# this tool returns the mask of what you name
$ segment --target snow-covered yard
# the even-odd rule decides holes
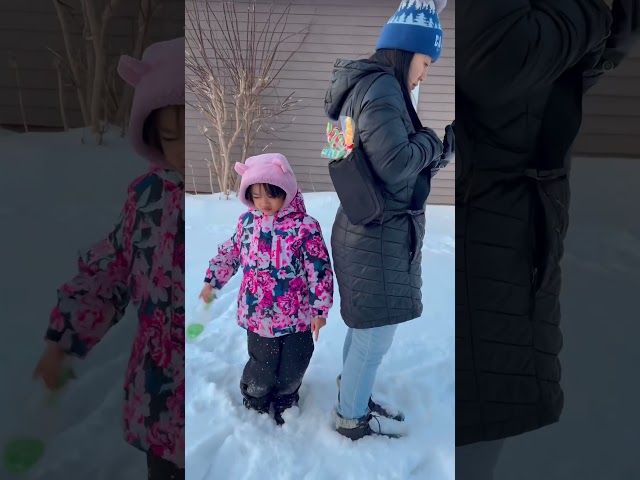
[[[637,185],[640,174],[640,159],[590,158],[575,158],[573,162],[570,227],[567,239],[563,264],[562,327],[564,342],[561,358],[565,404],[561,421],[554,425],[507,441],[497,467],[495,480],[557,480],[574,479],[597,480],[638,479],[640,475],[637,447],[640,443],[640,383],[638,379],[640,323],[638,319],[638,288],[640,280],[640,192]]]
[[[386,423],[387,427],[405,428],[409,436],[403,440],[370,439],[352,444],[332,431],[332,411],[336,398],[335,376],[339,371],[344,328],[337,306],[322,333],[304,385],[301,409],[282,429],[242,408],[237,382],[246,358],[245,333],[235,324],[233,303],[240,278],[235,278],[215,307],[216,318],[198,342],[187,344],[187,476],[190,480],[271,478],[278,479],[453,479],[454,399],[453,318],[454,306],[453,210],[444,206],[429,209],[429,229],[425,249],[425,318],[402,325],[392,348],[380,368],[375,397],[405,410],[408,416],[407,425]],[[497,479],[639,478],[634,446],[638,444],[640,389],[637,380],[638,351],[637,290],[640,261],[639,199],[637,184],[640,166],[637,160],[587,159],[574,162],[572,216],[564,266],[563,330],[566,341],[562,356],[566,406],[560,424],[508,441],[497,469]],[[2,227],[0,298],[3,341],[0,351],[0,374],[5,381],[0,401],[0,443],[4,443],[22,421],[25,401],[34,391],[30,375],[42,347],[42,337],[58,285],[74,273],[77,250],[97,240],[111,229],[123,205],[127,183],[147,168],[118,136],[109,135],[105,148],[79,144],[79,131],[62,134],[16,134],[0,130],[0,146],[4,182],[0,192],[0,220]],[[54,442],[38,471],[26,479],[59,480],[78,478],[131,480],[145,478],[145,457],[121,440],[122,379],[137,321],[130,311],[79,368],[79,377],[62,400],[60,414],[66,426]],[[188,309],[193,308],[205,268],[218,243],[227,237],[242,208],[238,201],[222,202],[211,196],[197,196],[187,199],[187,255]],[[319,219],[328,238],[337,200],[331,195],[311,194],[306,197],[310,213]],[[0,471],[0,479],[10,479],[6,471]]]
[[[398,440],[368,438],[354,443],[333,431],[333,411],[337,394],[335,379],[341,368],[342,346],[346,328],[339,315],[339,296],[336,288],[336,304],[320,337],[302,388],[300,406],[285,413],[286,424],[280,428],[270,418],[248,411],[242,406],[239,385],[240,375],[247,360],[246,333],[235,322],[235,304],[241,277],[236,275],[213,306],[213,319],[201,337],[186,346],[187,403],[186,408],[187,480],[212,480],[220,478],[239,480],[257,480],[263,478],[319,480],[404,479],[454,480],[454,208],[433,206],[428,209],[428,226],[423,267],[425,312],[422,318],[400,325],[394,343],[379,370],[373,398],[404,410],[407,416],[405,424],[385,420],[382,424],[386,429],[406,433],[408,437]],[[236,199],[225,201],[215,196],[188,196],[186,203],[186,262],[187,316],[194,310],[208,263],[220,243],[231,235],[239,216],[246,208]],[[338,203],[337,196],[331,193],[305,194],[307,209],[321,224],[327,244]]]
[[[0,399],[0,444],[4,450],[5,440],[15,432],[24,418],[23,406],[36,390],[30,375],[44,345],[42,340],[50,311],[55,303],[57,287],[75,273],[78,250],[100,239],[112,229],[124,204],[128,183],[146,170],[146,165],[130,151],[127,143],[114,132],[107,137],[105,146],[81,145],[81,132],[20,134],[1,131],[0,140],[3,186],[0,190],[0,217],[2,236],[0,290],[1,319],[3,327],[2,344],[0,351],[0,372],[4,385]],[[59,414],[65,428],[54,440],[40,468],[30,476],[21,478],[44,480],[66,480],[70,478],[90,478],[94,480],[132,479],[145,478],[146,458],[124,442],[121,427],[124,373],[137,323],[134,312],[130,310],[120,324],[112,329],[87,360],[77,365],[79,377],[61,400]],[[0,479],[11,478],[0,464]]]
[[[246,357],[245,333],[234,322],[234,301],[240,278],[235,278],[215,305],[216,318],[198,341],[187,345],[187,476],[190,480],[275,478],[284,479],[454,479],[453,427],[454,423],[454,281],[453,208],[430,206],[428,235],[424,252],[425,318],[401,325],[392,348],[381,367],[374,396],[381,402],[402,408],[407,415],[407,424],[382,423],[409,435],[398,441],[370,438],[353,444],[332,431],[332,411],[336,398],[335,376],[339,373],[342,343],[346,329],[336,307],[322,332],[303,387],[300,414],[287,413],[287,424],[278,430],[271,419],[260,417],[242,408],[238,382]],[[0,259],[7,274],[0,276],[0,300],[5,341],[0,352],[0,374],[6,381],[0,401],[1,445],[17,430],[24,417],[23,406],[36,390],[30,376],[43,346],[42,337],[58,286],[75,272],[77,251],[103,237],[112,228],[122,208],[128,183],[147,167],[114,132],[103,147],[80,144],[80,132],[21,135],[3,131],[0,135],[4,184],[0,192],[0,219],[4,236]],[[75,477],[102,480],[145,478],[145,457],[122,440],[122,381],[137,323],[132,309],[83,362],[77,365],[79,376],[61,400],[59,414],[64,427],[53,441],[39,469],[25,479],[64,480]],[[187,201],[187,310],[192,312],[207,263],[218,243],[228,237],[243,207],[236,199],[225,203],[212,196],[190,196]],[[337,200],[333,194],[312,194],[305,197],[310,213],[320,220],[328,242]],[[3,470],[0,479],[12,478]]]

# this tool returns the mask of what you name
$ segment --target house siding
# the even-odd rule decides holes
[[[58,83],[56,70],[53,63],[54,57],[49,48],[66,57],[61,29],[53,1],[4,1],[0,7],[0,125],[20,126],[24,123],[19,107],[17,82],[15,72],[9,65],[9,55],[14,55],[18,65],[27,124],[33,127],[62,128],[62,123],[58,95]],[[108,27],[109,58],[115,61],[122,53],[131,53],[136,35],[138,8],[138,1],[129,0],[118,3]],[[184,0],[163,0],[161,8],[151,22],[146,45],[157,41],[184,35]],[[64,88],[64,99],[66,116],[71,127],[79,127],[83,124],[75,89],[67,84]],[[82,40],[78,26],[68,23],[75,45],[80,45]],[[66,3],[76,7],[80,2],[71,0]]]
[[[278,76],[278,91],[281,97],[295,91],[294,97],[301,100],[301,109],[294,112],[287,121],[293,120],[289,127],[278,133],[279,139],[262,137],[257,139],[252,153],[277,151],[283,153],[290,161],[303,191],[333,191],[326,160],[319,153],[326,145],[325,133],[327,120],[324,113],[323,103],[334,62],[338,58],[365,58],[374,52],[381,28],[393,14],[399,5],[398,0],[357,0],[347,3],[340,0],[325,0],[320,7],[316,0],[295,0],[289,17],[287,31],[296,32],[311,24],[308,35],[298,51]],[[455,105],[454,83],[455,75],[455,2],[450,0],[440,19],[444,29],[444,47],[440,59],[431,67],[428,78],[420,88],[418,113],[423,123],[432,128],[443,138],[445,127],[454,119]],[[204,124],[200,114],[187,106],[186,133],[187,188],[198,193],[211,193],[209,169],[205,158],[210,159],[211,155],[206,139],[199,132],[198,127]],[[433,204],[454,204],[455,165],[453,163],[434,178],[429,202]],[[287,44],[286,49],[295,49],[301,42],[297,38]],[[266,0],[262,6],[266,8],[271,2]],[[193,8],[194,2],[188,2],[188,8]],[[239,160],[240,152],[236,149],[236,156]],[[187,25],[187,36],[191,28]],[[194,99],[188,93],[187,99]]]
[[[638,44],[618,68],[602,76],[598,83],[587,93],[583,107],[583,120],[580,132],[573,149],[574,154],[583,156],[630,157],[640,158],[640,44]]]

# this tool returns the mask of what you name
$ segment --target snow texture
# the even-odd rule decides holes
[[[640,443],[640,384],[637,371],[640,362],[638,308],[638,287],[640,279],[640,192],[637,185],[640,174],[640,159],[590,158],[577,158],[572,161],[570,223],[563,262],[562,325],[564,340],[563,349],[560,355],[565,404],[560,423],[506,441],[497,466],[495,480],[558,480],[573,479],[597,480],[639,479],[640,475],[637,447]]]
[[[124,204],[127,184],[146,170],[146,164],[134,154],[116,132],[108,134],[102,147],[81,143],[81,130],[65,133],[42,133],[20,134],[0,130],[0,149],[2,153],[3,185],[0,191],[0,221],[2,225],[2,248],[0,255],[4,273],[0,278],[0,302],[2,306],[3,346],[0,350],[0,374],[5,381],[0,403],[0,447],[13,434],[20,431],[20,425],[29,413],[23,406],[40,390],[30,377],[44,346],[43,338],[51,308],[55,305],[57,287],[75,273],[78,250],[98,241],[112,229]],[[60,400],[59,419],[63,426],[39,468],[29,476],[19,477],[29,480],[67,480],[71,478],[102,480],[146,478],[146,460],[144,455],[124,442],[122,430],[122,414],[124,374],[136,326],[136,317],[129,311],[125,317],[104,339],[86,360],[76,365],[79,377]],[[0,464],[0,479],[11,479]]]
[[[425,251],[425,318],[403,325],[379,372],[375,398],[406,410],[409,437],[401,440],[368,439],[353,444],[331,431],[344,328],[337,306],[322,332],[305,382],[300,412],[287,412],[287,425],[277,430],[272,420],[242,410],[238,382],[247,355],[243,331],[235,325],[233,303],[240,279],[236,277],[215,307],[216,318],[199,342],[187,345],[187,455],[189,480],[262,478],[318,480],[329,479],[453,479],[453,211],[444,207],[431,207]],[[639,324],[637,320],[637,288],[640,272],[639,190],[640,162],[636,159],[578,159],[573,164],[571,222],[564,263],[563,328],[565,343],[562,355],[565,408],[561,423],[506,442],[494,480],[640,478],[637,460],[640,390],[637,379]],[[0,444],[17,430],[26,413],[22,407],[37,389],[31,380],[32,370],[43,346],[42,337],[59,284],[74,274],[77,250],[96,241],[112,228],[122,207],[128,183],[145,170],[145,164],[132,153],[124,141],[110,134],[104,147],[80,145],[80,133],[26,135],[0,130],[4,182],[0,194],[0,219],[3,235],[0,255],[5,274],[0,277],[0,296],[4,341],[0,353],[0,375],[5,379],[0,404]],[[122,441],[122,380],[137,322],[130,311],[78,368],[79,377],[61,400],[60,416],[65,425],[38,471],[24,480],[64,480],[78,478],[131,480],[145,478],[145,456]],[[242,208],[238,201],[223,202],[214,197],[198,196],[187,200],[188,305],[193,308],[206,263],[219,242],[227,237]],[[336,200],[330,195],[307,195],[310,212],[320,220],[328,238]],[[0,471],[0,479],[12,478],[4,471]],[[386,422],[389,428],[403,425]]]
[[[338,294],[326,326],[321,331],[314,355],[302,386],[300,406],[284,413],[285,425],[279,428],[270,417],[245,410],[238,384],[247,359],[246,332],[235,323],[236,299],[241,279],[240,274],[236,275],[213,306],[211,322],[201,337],[186,345],[186,364],[187,480],[230,478],[237,480],[257,480],[265,478],[318,480],[405,479],[441,480],[454,479],[454,207],[432,206],[427,211],[428,222],[423,269],[424,317],[399,326],[394,343],[379,369],[373,397],[381,403],[402,409],[408,417],[404,424],[385,419],[380,423],[389,431],[407,433],[407,437],[399,440],[368,438],[353,442],[335,433],[333,410],[337,400],[336,376],[340,373],[346,327],[340,317]],[[223,201],[214,196],[188,196],[186,204],[186,263],[187,315],[194,311],[209,259],[215,254],[217,245],[231,236],[238,217],[246,209],[237,199]],[[320,222],[328,246],[338,201],[333,193],[305,194],[308,212]]]

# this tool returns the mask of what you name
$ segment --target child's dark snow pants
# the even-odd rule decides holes
[[[148,476],[148,480],[185,480],[185,469],[178,468],[175,464],[155,455],[148,453],[147,456]]]
[[[240,384],[240,388],[246,403],[253,408],[262,411],[267,412],[272,401],[276,410],[283,411],[293,405],[298,400],[298,391],[305,373],[309,365],[314,349],[312,334],[310,329],[304,332],[286,335],[275,338],[264,338],[248,330],[248,351],[250,358],[244,369]]]

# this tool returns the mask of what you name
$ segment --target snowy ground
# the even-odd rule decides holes
[[[562,327],[564,338],[564,347],[561,355],[565,409],[558,424],[507,441],[497,469],[495,480],[560,480],[573,479],[596,480],[623,480],[640,478],[640,465],[637,454],[640,443],[640,384],[638,370],[640,364],[638,300],[640,277],[640,193],[638,186],[640,163],[639,159],[574,159],[573,164],[570,226],[563,265]]]
[[[104,148],[80,144],[80,132],[22,134],[0,131],[0,145],[3,185],[0,191],[0,222],[2,230],[0,256],[3,273],[0,277],[0,318],[3,328],[0,356],[0,376],[5,380],[0,402],[0,445],[17,430],[26,413],[22,407],[35,390],[30,376],[43,346],[42,339],[50,310],[56,301],[56,288],[75,272],[77,250],[98,240],[112,228],[124,203],[128,183],[145,170],[146,165],[130,151],[125,141],[116,135],[110,135]],[[114,328],[88,359],[78,366],[80,378],[73,384],[61,403],[60,418],[66,425],[43,462],[41,470],[26,478],[45,480],[66,480],[70,478],[90,478],[94,480],[132,479],[145,478],[146,457],[123,442],[121,429],[123,376],[136,326],[136,317],[129,312],[120,324]],[[0,464],[0,479],[10,479]]]
[[[320,337],[302,388],[300,408],[285,413],[286,424],[281,428],[276,427],[272,419],[247,411],[242,405],[238,382],[247,359],[246,334],[235,322],[235,302],[241,278],[237,274],[214,305],[213,320],[199,339],[186,347],[187,403],[186,408],[187,480],[212,480],[216,479],[253,480],[268,478],[287,480],[374,480],[445,480],[454,478],[454,207],[430,207],[423,268],[425,312],[423,318],[399,326],[393,346],[380,367],[374,397],[382,402],[402,408],[407,415],[406,425],[390,421],[382,425],[409,434],[402,440],[368,438],[354,443],[333,431],[333,410],[337,393],[335,378],[341,369],[342,344],[347,329],[339,315],[339,298],[336,291],[336,304]],[[245,208],[237,199],[223,201],[211,196],[189,196],[186,203],[186,233],[187,313],[193,312],[208,262],[219,244],[231,235],[238,217]],[[334,194],[307,194],[305,200],[309,213],[320,221],[328,244],[338,201]]]
[[[381,367],[376,396],[404,408],[410,417],[409,437],[397,443],[375,439],[352,445],[331,432],[331,418],[344,326],[335,309],[321,336],[307,379],[303,411],[281,430],[241,409],[237,384],[246,353],[243,333],[231,319],[234,281],[216,307],[219,317],[199,343],[188,345],[188,455],[190,480],[259,478],[288,479],[277,471],[290,471],[299,479],[452,479],[453,475],[453,212],[432,207],[423,278],[437,289],[426,298],[425,320],[407,323],[398,333],[398,339]],[[640,364],[637,287],[640,283],[639,160],[575,160],[574,164],[572,218],[564,265],[563,331],[566,338],[562,358],[566,406],[561,423],[508,441],[500,461],[496,480],[639,479],[637,456],[640,392],[636,365]],[[25,414],[21,406],[34,390],[30,375],[42,348],[42,336],[58,285],[74,273],[77,249],[93,242],[110,230],[124,202],[126,185],[146,168],[121,139],[109,136],[106,148],[79,145],[79,133],[22,135],[0,130],[0,145],[3,185],[0,191],[0,265],[0,300],[3,343],[0,349],[0,375],[4,379],[0,405],[0,445],[15,431]],[[61,403],[61,417],[67,424],[37,474],[27,479],[64,480],[78,478],[131,480],[145,478],[145,457],[124,443],[121,432],[122,378],[136,325],[135,315],[128,313],[79,368],[80,376]],[[191,197],[187,204],[190,307],[207,262],[217,243],[226,237],[241,208],[236,202],[221,210],[211,197]],[[309,195],[309,209],[328,231],[336,200]],[[11,478],[0,469],[0,480]]]

